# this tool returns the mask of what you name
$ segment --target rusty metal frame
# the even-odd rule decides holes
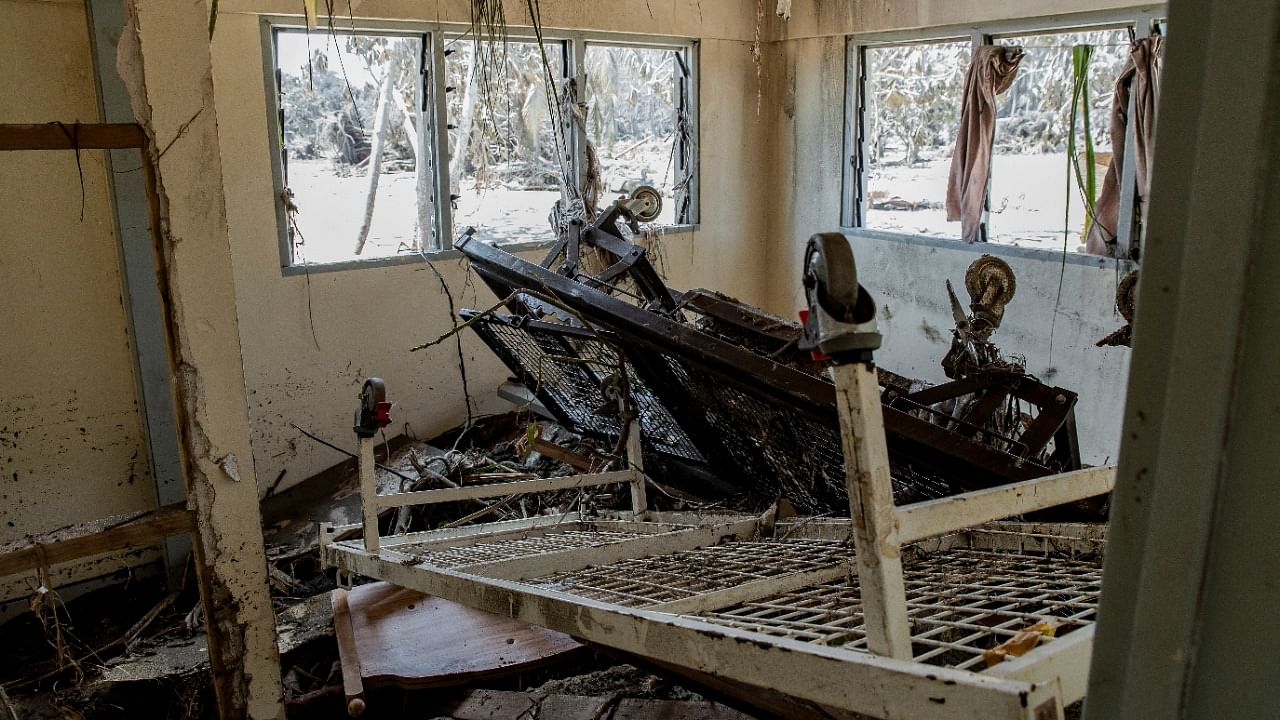
[[[690,401],[661,382],[663,368],[654,365],[655,359],[671,353],[712,373],[724,384],[767,403],[786,406],[832,428],[836,427],[835,394],[831,383],[697,330],[692,325],[634,305],[558,273],[471,238],[465,238],[455,246],[471,259],[473,269],[502,297],[519,288],[534,288],[559,299],[596,327],[611,330],[647,352],[628,352],[629,359],[713,464],[733,460],[716,450],[714,429],[699,424],[697,409],[681,407]],[[1046,389],[1029,379],[1019,379],[1010,391],[1049,412],[1036,428],[1052,428],[1056,442],[1052,466],[1040,463],[1030,449],[1024,454],[1007,451],[917,416],[921,404],[901,395],[901,389],[891,385],[889,392],[898,400],[883,407],[892,452],[942,470],[947,479],[969,488],[1030,479],[1080,467],[1071,416],[1075,395],[1059,388]],[[934,397],[958,397],[984,381],[974,380],[946,384],[932,389]],[[1053,401],[1058,395],[1066,399],[1064,403]]]

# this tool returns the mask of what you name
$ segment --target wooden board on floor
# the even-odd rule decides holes
[[[723,705],[708,701],[686,701],[578,696],[489,690],[473,690],[461,698],[444,703],[431,710],[454,720],[512,720],[532,718],[553,718],[557,720],[597,720],[604,717],[613,720],[753,720],[749,716]]]
[[[358,668],[365,685],[422,689],[462,684],[481,677],[493,677],[524,671],[565,659],[569,654],[584,650],[582,645],[564,634],[529,625],[382,582],[359,586],[345,593],[345,604],[335,590],[335,625],[346,622],[351,632],[337,632],[343,668]]]

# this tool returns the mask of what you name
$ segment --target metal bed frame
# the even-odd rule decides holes
[[[371,380],[355,429],[359,437],[363,539],[337,540],[351,528],[321,525],[321,556],[333,566],[547,628],[664,665],[784,695],[838,715],[856,714],[889,719],[1054,720],[1085,693],[1106,530],[1100,525],[1035,525],[997,521],[1108,493],[1115,482],[1115,467],[1081,469],[899,506],[894,501],[884,415],[872,353],[879,345],[872,304],[856,281],[852,255],[842,235],[812,237],[805,261],[810,310],[804,337],[830,358],[850,518],[777,520],[776,509],[757,516],[653,512],[648,505],[642,448],[643,423],[624,394],[616,398],[627,427],[623,470],[378,496],[373,463],[375,425],[389,423],[381,382]],[[580,512],[380,537],[379,509],[598,487],[623,484],[631,490],[628,511]]]
[[[383,495],[363,485],[365,539],[335,541],[337,536],[357,526],[321,525],[322,558],[332,566],[552,629],[627,653],[779,692],[823,707],[885,718],[975,718],[1038,720],[1061,718],[1064,707],[1084,696],[1106,530],[1096,525],[996,523],[992,521],[1107,492],[1114,481],[1114,468],[1093,468],[901,507],[867,508],[896,518],[897,532],[883,552],[901,559],[896,597],[889,583],[868,583],[849,540],[859,524],[843,519],[795,519],[774,524],[766,518],[648,511],[637,424],[632,425],[628,446],[631,468],[613,472]],[[379,537],[377,509],[556,490],[597,488],[621,484],[630,487],[631,511],[588,516],[579,512],[384,537]],[[1020,657],[985,668],[982,654],[1025,628],[1047,620],[1059,624],[1057,636]],[[908,638],[906,652],[884,650],[867,620],[869,614]]]

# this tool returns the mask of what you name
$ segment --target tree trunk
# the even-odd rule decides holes
[[[370,155],[368,159],[368,187],[364,217],[358,236],[354,254],[359,256],[364,249],[371,226],[376,199],[376,194],[380,176],[381,162],[387,131],[387,123],[393,91],[393,79],[389,71],[383,81],[375,116]]]
[[[410,108],[408,103],[402,102],[401,107],[404,117],[404,130],[408,138],[415,156],[415,185],[418,232],[413,249],[438,249],[432,241],[433,211],[431,154],[429,150],[429,137],[426,113],[421,108],[421,101],[416,109]]]
[[[449,175],[450,181],[450,193],[460,188],[461,175],[465,168],[466,159],[468,154],[474,120],[477,95],[477,66],[480,61],[480,57],[473,57],[465,84],[462,109],[457,129],[458,133],[456,146],[451,158]]]

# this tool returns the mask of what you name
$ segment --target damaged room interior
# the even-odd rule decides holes
[[[1056,720],[1276,718],[1270,685],[1280,673],[1279,386],[1273,376],[1280,338],[1280,136],[1280,4],[1267,0],[618,0],[0,0],[0,640],[0,720],[414,718],[448,720]]]

